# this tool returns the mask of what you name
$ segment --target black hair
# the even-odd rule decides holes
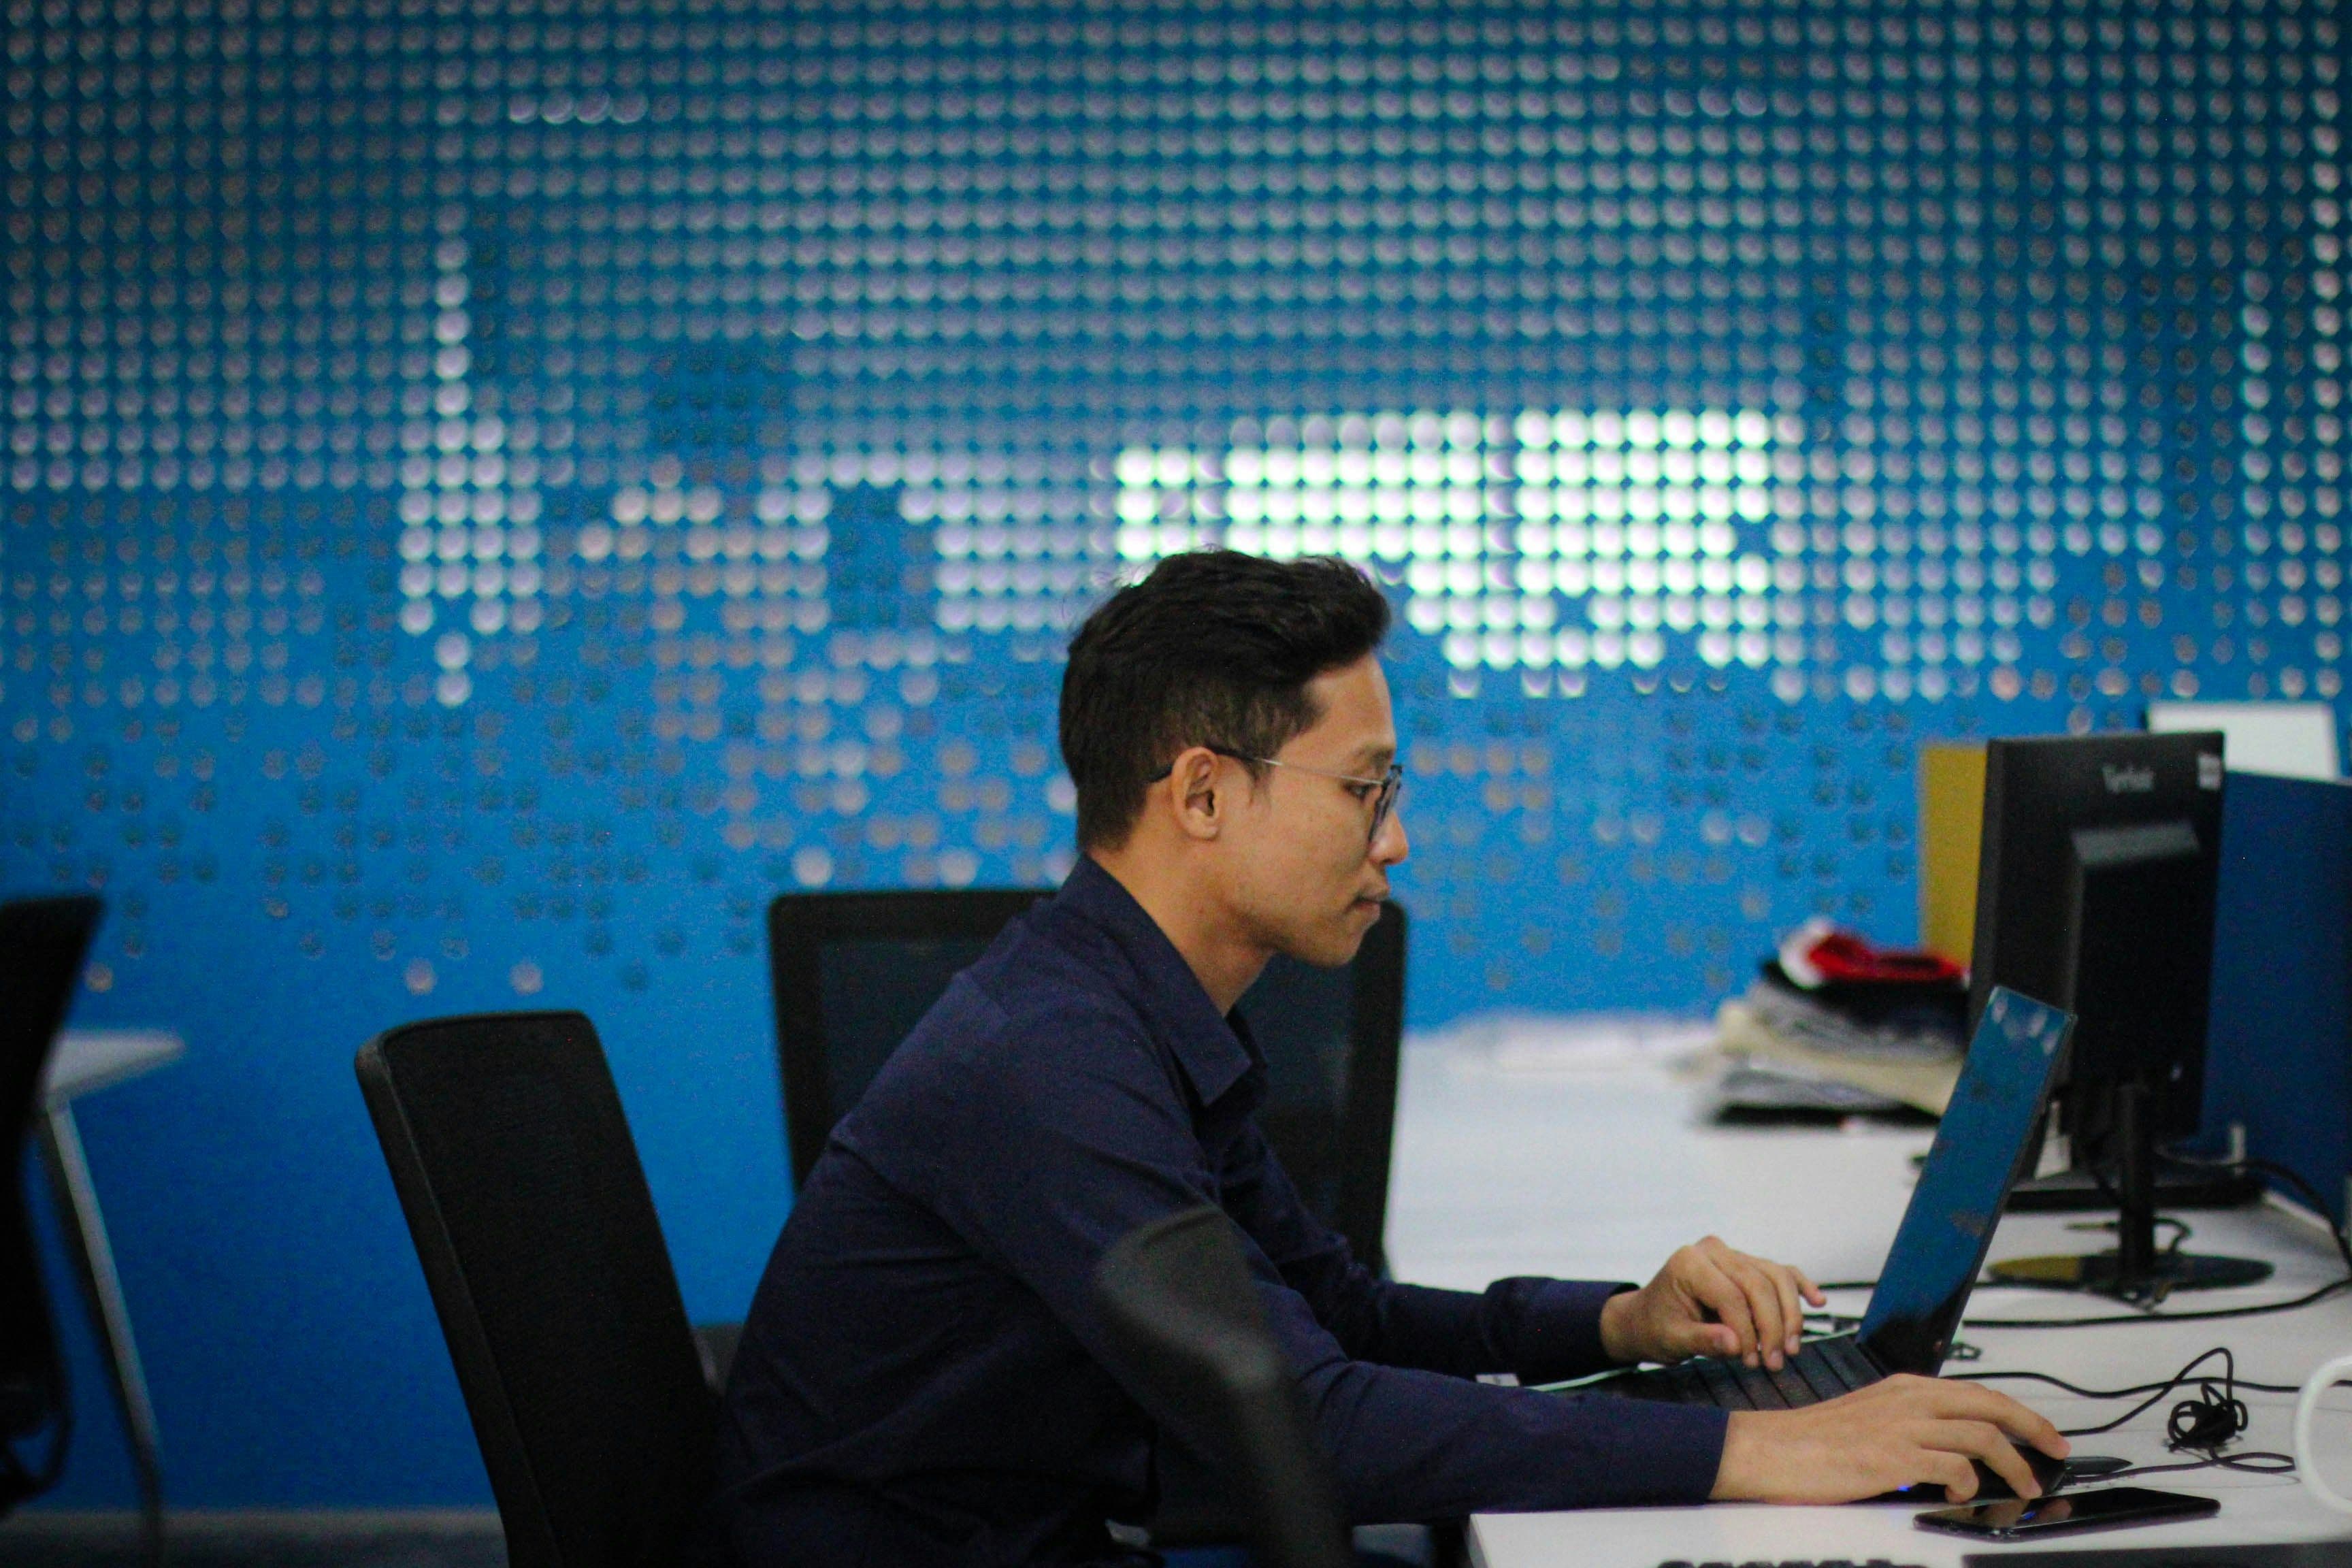
[[[1318,674],[1353,663],[1378,648],[1391,622],[1388,601],[1359,568],[1332,556],[1278,562],[1220,548],[1171,555],[1139,581],[1119,590],[1090,615],[1070,642],[1059,708],[1061,752],[1077,795],[1077,838],[1082,848],[1109,848],[1124,841],[1141,811],[1148,786],[1187,746],[1206,745],[1246,756],[1269,757],[1321,717],[1304,688]]]

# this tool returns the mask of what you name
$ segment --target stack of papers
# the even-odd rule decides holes
[[[1950,1045],[1916,1032],[1877,1035],[1857,1030],[1821,1027],[1821,1020],[1774,995],[1749,994],[1723,1003],[1717,1014],[1717,1047],[1725,1054],[1780,1074],[1841,1086],[1939,1116],[1948,1106],[1959,1073],[1961,1053]]]

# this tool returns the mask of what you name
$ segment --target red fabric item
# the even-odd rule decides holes
[[[1782,970],[1798,984],[1811,990],[1830,984],[1932,984],[1958,982],[1967,972],[1946,958],[1926,950],[1897,950],[1879,948],[1864,938],[1818,919],[1805,923],[1782,942],[1779,955]]]

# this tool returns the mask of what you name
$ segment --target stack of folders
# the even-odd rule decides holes
[[[1716,1042],[1726,1067],[1710,1092],[1716,1114],[1729,1119],[1811,1111],[1852,1114],[1943,1113],[1958,1075],[1966,1013],[1965,980],[1958,967],[1925,952],[1889,952],[1822,922],[1813,922],[1791,934],[1745,994],[1720,1005]]]

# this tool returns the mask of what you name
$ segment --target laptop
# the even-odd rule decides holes
[[[1718,1358],[1698,1358],[1667,1367],[1612,1373],[1575,1385],[1575,1391],[1741,1410],[1789,1409],[1822,1402],[1902,1373],[1934,1376],[1940,1372],[2012,1184],[2019,1180],[2046,1109],[2056,1063],[2075,1023],[2074,1016],[2001,986],[1993,988],[1979,1022],[1950,1100],[1858,1331],[1809,1341],[1777,1371]]]

